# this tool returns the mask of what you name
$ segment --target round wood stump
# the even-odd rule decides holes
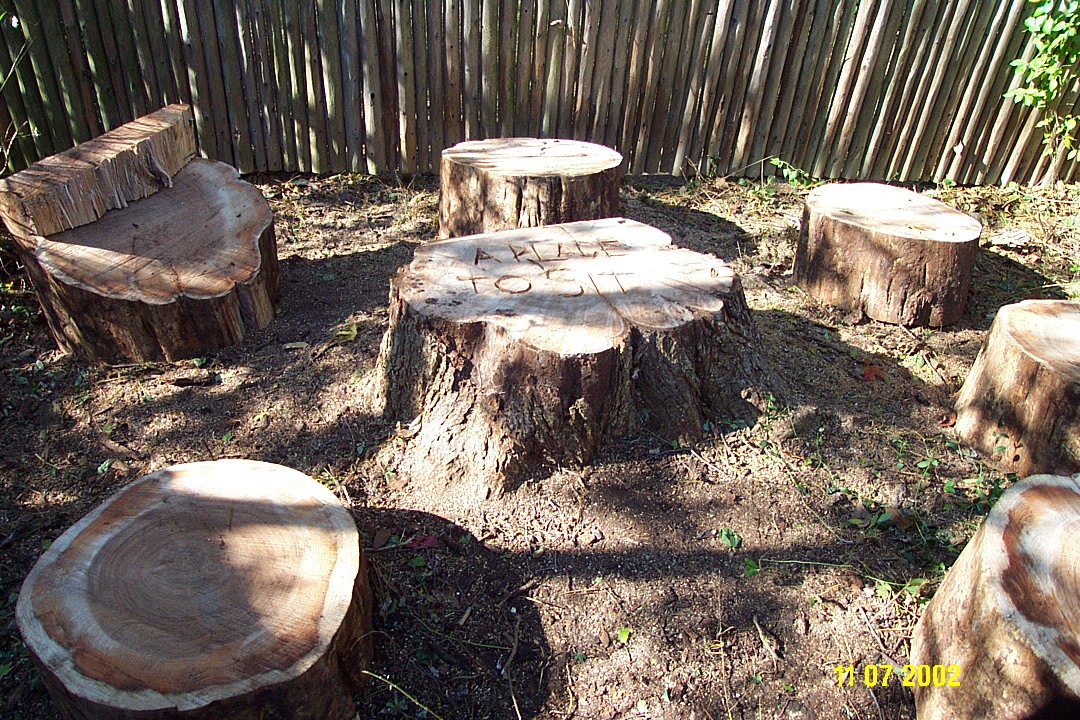
[[[26,264],[53,332],[61,346],[105,363],[140,362],[189,358],[240,342],[248,328],[264,328],[272,319],[280,282],[272,212],[257,188],[239,179],[236,169],[224,164],[195,158],[172,178],[172,185],[150,196],[104,214],[99,220],[48,237],[32,236],[24,245]]]
[[[956,430],[966,442],[1001,464],[1005,471],[1025,475],[1039,473],[1067,474],[1080,471],[1080,303],[1055,300],[1029,300],[1002,307],[998,312],[977,358],[966,378],[956,403]]]
[[[501,138],[464,142],[443,151],[440,170],[439,239],[504,230],[613,217],[618,214],[618,196],[622,155],[605,146],[573,140],[521,138]]]
[[[297,471],[244,459],[177,465],[152,473],[125,487],[55,540],[23,583],[16,610],[19,628],[61,717],[73,719],[155,719],[186,720],[287,718],[345,720],[356,715],[351,695],[360,685],[371,654],[371,597],[355,523],[329,490]]]
[[[946,667],[938,687],[931,669],[929,684],[916,683],[915,694],[918,720],[1053,720],[1080,717],[1080,576],[1076,557],[1080,543],[1080,476],[1033,475],[1004,492],[952,568],[919,620],[912,639],[911,664]]]
[[[938,201],[902,188],[870,183],[824,185],[812,191],[807,198],[793,269],[794,281],[821,302],[848,310],[860,310],[873,319],[894,324],[941,327],[958,321],[964,311],[981,230],[980,222]]]
[[[754,354],[758,339],[737,275],[717,258],[674,247],[665,233],[634,221],[617,218],[487,234],[434,242],[417,248],[413,262],[400,270],[391,283],[390,326],[383,340],[377,367],[378,401],[385,418],[409,425],[401,435],[409,438],[398,472],[431,488],[450,486],[472,499],[497,495],[531,473],[540,464],[579,466],[589,462],[603,442],[645,431],[668,442],[698,438],[706,427],[730,418],[752,419],[757,413],[750,401],[766,376]]]

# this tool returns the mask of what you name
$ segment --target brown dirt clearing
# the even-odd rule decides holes
[[[690,448],[658,436],[625,438],[585,470],[557,469],[493,502],[447,507],[394,471],[395,450],[409,439],[366,412],[362,392],[385,328],[388,279],[435,230],[436,181],[425,177],[403,186],[359,176],[287,177],[255,177],[275,212],[283,281],[277,321],[238,346],[182,363],[98,369],[55,350],[22,274],[6,251],[0,258],[0,716],[29,720],[53,716],[15,627],[14,604],[22,580],[48,543],[120,486],[166,464],[230,457],[257,459],[296,468],[330,486],[357,518],[376,590],[374,680],[357,700],[360,717],[516,718],[913,719],[913,697],[894,672],[887,688],[864,686],[862,667],[906,664],[909,636],[923,606],[997,495],[1014,480],[956,441],[943,421],[998,307],[1027,298],[1080,295],[1080,188],[938,188],[928,191],[986,224],[967,311],[957,326],[909,330],[853,317],[819,305],[789,282],[805,188],[778,183],[627,181],[622,192],[622,215],[665,229],[678,245],[727,260],[741,276],[773,382],[756,424],[724,423]],[[854,686],[838,687],[836,667],[852,665],[858,673]]]

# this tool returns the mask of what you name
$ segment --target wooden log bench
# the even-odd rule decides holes
[[[265,327],[274,317],[274,304],[280,284],[272,212],[257,188],[241,180],[230,166],[197,158],[191,110],[185,106],[169,106],[36,164],[0,182],[0,212],[33,283],[50,328],[59,346],[105,364],[190,358],[240,341],[248,329]]]
[[[899,187],[870,183],[830,184],[814,189],[807,197],[793,268],[793,280],[818,301],[847,310],[858,310],[875,320],[908,326],[944,326],[956,322],[964,312],[981,229],[980,222],[935,200]]]
[[[442,151],[440,170],[439,239],[505,230],[612,217],[617,215],[622,155],[606,146],[574,140],[522,138],[499,138],[461,143]]]
[[[956,430],[963,440],[999,464],[1004,471],[1024,475],[1040,473],[1067,474],[1080,471],[1080,303],[1060,300],[1030,300],[1000,308],[981,349],[965,380],[956,402]]]
[[[348,720],[356,716],[352,695],[362,684],[371,657],[371,596],[357,530],[351,516],[328,489],[299,472],[272,464],[242,460],[222,460],[174,466],[154,472],[123,488],[55,540],[24,581],[16,609],[18,627],[61,718],[72,720],[129,718],[183,720],[290,718],[297,720]]]
[[[668,442],[691,441],[722,421],[757,417],[754,403],[767,375],[756,355],[758,337],[736,273],[717,258],[674,247],[666,233],[638,222],[615,218],[485,234],[432,242],[417,248],[412,264],[402,268],[391,282],[390,318],[376,367],[378,411],[388,420],[404,424],[409,440],[397,468],[399,476],[473,500],[496,496],[546,465],[579,467],[590,462],[604,442],[643,432]]]
[[[961,554],[921,616],[912,637],[911,663],[915,670],[915,696],[918,720],[1051,720],[1080,717],[1080,579],[1075,558],[1080,541],[1080,476],[1034,475],[1005,491]]]

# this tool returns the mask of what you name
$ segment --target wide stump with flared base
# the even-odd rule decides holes
[[[19,628],[60,716],[66,719],[187,720],[289,718],[299,720],[346,720],[356,715],[351,693],[360,687],[371,653],[371,597],[355,523],[329,490],[301,473],[273,464],[241,460],[223,460],[174,466],[152,473],[124,488],[58,538],[26,577],[16,608]]]
[[[911,664],[916,667],[915,690],[918,720],[1056,720],[1080,717],[1080,579],[1076,559],[1080,538],[1080,476],[1033,475],[1004,492],[949,572],[920,619],[912,637]]]
[[[617,218],[479,235],[429,243],[418,248],[411,264],[401,269],[391,283],[389,324],[376,369],[378,409],[387,420],[402,423],[405,446],[395,468],[398,474],[437,494],[442,490],[472,500],[500,494],[543,466],[581,466],[590,462],[604,442],[639,433],[671,443],[692,441],[710,428],[736,421],[752,421],[766,375],[756,353],[759,340],[736,273],[717,258],[674,247],[668,235],[642,223]]]

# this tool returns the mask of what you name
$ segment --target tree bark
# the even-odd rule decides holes
[[[518,138],[502,138],[461,143],[443,151],[440,170],[439,239],[506,230],[613,217],[618,214],[618,197],[622,158],[620,154],[604,146],[573,140]]]
[[[737,275],[716,258],[673,247],[667,234],[637,222],[616,218],[437,241],[418,248],[412,263],[400,270],[391,285],[390,320],[376,369],[378,408],[387,419],[408,425],[401,435],[409,438],[397,470],[415,481],[473,499],[499,494],[545,465],[579,466],[590,462],[603,443],[628,435],[648,432],[668,442],[691,442],[710,426],[757,417],[752,401],[767,376],[755,353],[758,338]]]
[[[1080,607],[1075,552],[1080,525],[1080,476],[1035,475],[1006,490],[954,565],[917,624],[912,640],[911,665],[947,666],[940,678],[958,681],[957,686],[937,686],[932,670],[929,684],[915,683],[917,714],[920,720],[1046,720],[1080,716]]]
[[[35,286],[46,317],[60,347],[104,363],[140,362],[189,358],[240,342],[249,328],[264,328],[274,317],[274,306],[280,283],[272,212],[258,189],[240,179],[234,167],[196,158],[173,178],[172,186],[124,208],[111,210],[95,222],[47,237],[33,236],[21,244],[21,256]]]
[[[937,201],[901,188],[870,183],[824,185],[811,192],[807,198],[793,269],[794,281],[821,302],[848,310],[861,310],[872,319],[910,326],[942,326],[954,323],[963,315],[982,226],[978,221]]]
[[[20,631],[61,717],[82,720],[187,720],[289,718],[300,720],[347,720],[356,714],[351,695],[363,682],[362,670],[370,664],[372,601],[356,527],[350,515],[323,486],[298,472],[279,466],[242,459],[178,465],[152,473],[124,488],[57,539],[26,578],[15,610]]]
[[[1000,309],[958,396],[956,430],[967,443],[1001,463],[1005,472],[1014,472],[1022,476],[1038,473],[1065,474],[1080,471],[1080,303],[1054,300],[1029,300]]]

